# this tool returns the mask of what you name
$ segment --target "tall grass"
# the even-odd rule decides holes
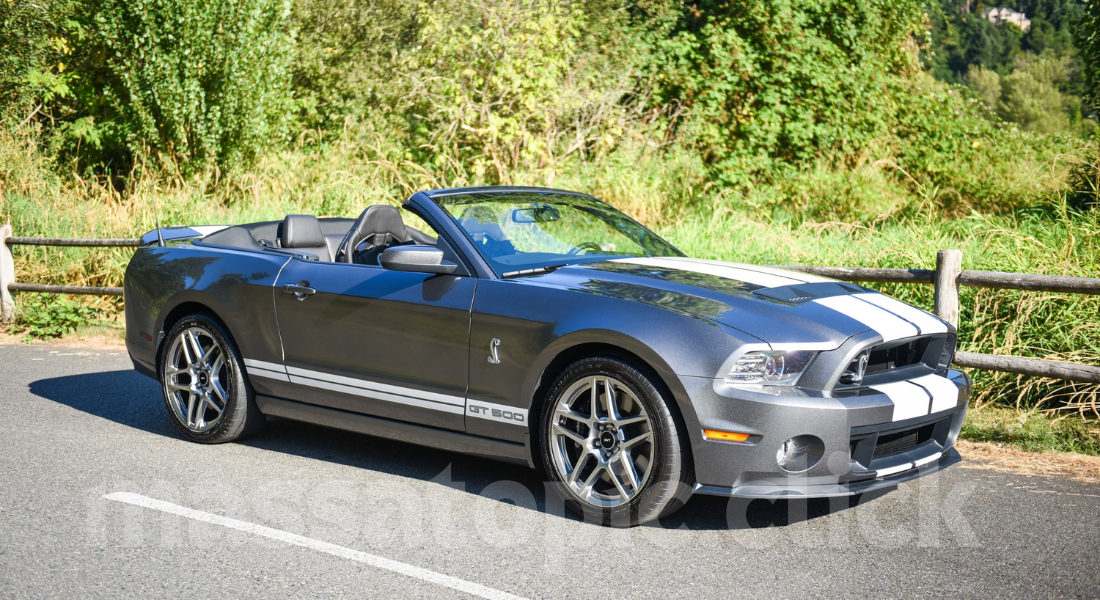
[[[837,164],[824,160],[785,180],[733,194],[707,184],[703,166],[691,154],[630,143],[598,162],[580,162],[566,172],[513,173],[512,183],[571,188],[599,196],[655,228],[691,256],[755,263],[933,268],[937,249],[961,248],[967,269],[1100,277],[1100,210],[1073,211],[1062,199],[1063,167],[1059,157],[1016,166],[1033,174],[1022,194],[1032,199],[1030,208],[977,212],[952,190],[919,184],[888,160]],[[135,237],[153,228],[158,208],[162,225],[233,223],[280,218],[289,212],[353,217],[371,203],[399,203],[418,190],[480,183],[456,164],[429,170],[409,161],[402,150],[371,131],[350,126],[332,139],[306,134],[289,150],[265,155],[253,170],[224,175],[215,171],[190,178],[136,166],[120,195],[117,181],[57,175],[57,166],[44,159],[28,133],[0,126],[0,221],[11,222],[18,235],[65,237]],[[1100,297],[963,288],[959,349],[1100,364]],[[86,285],[120,285],[130,252],[122,249],[66,249],[22,246],[16,248],[17,274],[21,281]],[[1007,404],[1029,409],[1068,411],[1100,417],[1100,386],[977,371],[976,402]],[[931,286],[886,284],[875,287],[920,307],[931,308]],[[118,299],[90,298],[105,309],[121,310]]]

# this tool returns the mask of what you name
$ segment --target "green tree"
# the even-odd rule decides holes
[[[233,168],[249,162],[258,151],[282,140],[286,133],[285,120],[291,106],[289,67],[295,38],[289,28],[290,0],[103,0],[95,14],[97,33],[106,49],[106,64],[112,80],[104,92],[118,116],[118,129],[132,153],[149,149],[179,165],[187,173],[210,167]]]

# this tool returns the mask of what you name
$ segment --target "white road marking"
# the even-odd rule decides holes
[[[221,526],[321,552],[372,566],[490,600],[526,600],[520,597],[475,583],[379,556],[280,530],[185,507],[133,493],[116,492],[104,495],[106,499],[172,514],[198,521]]]

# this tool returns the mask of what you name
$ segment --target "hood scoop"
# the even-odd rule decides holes
[[[795,304],[799,304],[817,299],[872,291],[858,285],[844,282],[833,282],[819,282],[758,289],[751,292],[755,295],[774,300]]]

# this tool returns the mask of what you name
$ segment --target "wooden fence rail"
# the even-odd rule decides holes
[[[907,283],[934,285],[933,313],[957,328],[959,315],[959,286],[1079,294],[1100,295],[1100,278],[1073,277],[997,272],[961,269],[962,253],[958,250],[941,250],[937,253],[936,270],[889,268],[832,267],[788,265],[784,268],[852,282]],[[122,295],[123,288],[49,285],[16,282],[11,245],[26,245],[85,247],[136,247],[143,243],[138,239],[74,239],[14,237],[10,225],[0,225],[0,321],[9,322],[14,318],[14,305],[10,292],[28,292],[107,295]],[[964,367],[1089,383],[1100,383],[1100,366],[1095,366],[1003,355],[995,355],[958,351],[953,364]]]

